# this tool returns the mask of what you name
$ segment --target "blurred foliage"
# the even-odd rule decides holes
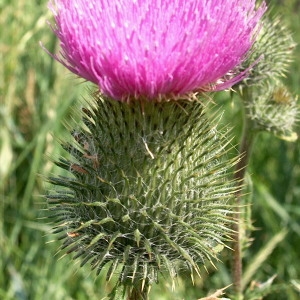
[[[85,85],[81,85],[80,80],[76,79],[44,52],[38,44],[41,40],[51,52],[57,51],[56,40],[46,22],[52,18],[47,9],[47,0],[0,0],[0,190],[0,299],[33,300],[102,299],[105,295],[106,286],[102,277],[95,278],[88,267],[79,269],[68,257],[62,259],[56,254],[59,243],[52,241],[53,237],[50,233],[50,227],[44,219],[45,200],[42,196],[48,188],[42,176],[61,173],[49,159],[59,157],[62,150],[53,137],[62,137],[65,130],[63,123],[71,119],[71,107],[88,93]],[[285,228],[287,232],[283,240],[277,243],[269,254],[265,253],[263,263],[259,265],[251,281],[249,294],[255,295],[254,288],[266,282],[276,274],[274,290],[264,299],[299,299],[300,261],[298,246],[300,242],[300,209],[298,203],[300,196],[300,142],[290,143],[279,140],[265,132],[259,135],[256,141],[249,169],[253,186],[252,202],[252,214],[253,226],[257,229],[252,232],[253,243],[245,254],[245,270],[252,264],[260,251]],[[152,290],[152,299],[196,299],[206,296],[209,292],[225,287],[231,283],[228,262],[231,256],[230,249],[222,253],[223,264],[218,264],[218,270],[209,270],[210,274],[196,281],[194,287],[188,286],[183,277],[178,279],[178,287],[173,293],[171,284],[164,282]],[[279,12],[289,25],[296,43],[300,45],[300,2],[296,0],[273,0],[273,13]],[[216,100],[224,109],[223,123],[233,125],[237,143],[240,135],[241,113],[238,103],[229,100],[229,95],[225,92],[219,94]],[[284,81],[294,95],[300,95],[300,49],[298,45],[295,52],[293,65]]]

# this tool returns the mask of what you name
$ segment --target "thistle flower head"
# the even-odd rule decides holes
[[[54,0],[51,7],[55,17],[56,25],[54,30],[60,41],[61,53],[53,56],[75,74],[98,85],[102,93],[116,100],[127,100],[135,98],[159,99],[170,96],[180,96],[201,90],[218,90],[227,88],[243,78],[246,72],[237,74],[236,69],[242,62],[247,52],[252,46],[258,27],[258,23],[265,10],[265,4],[256,9],[254,0],[212,0],[208,1],[198,0],[178,1],[142,0],[122,0],[114,1],[100,0],[96,1],[84,0]]]
[[[263,19],[263,25],[252,48],[251,53],[245,62],[245,68],[257,61],[259,57],[263,57],[249,73],[248,77],[237,85],[243,99],[245,105],[247,117],[251,120],[256,130],[270,132],[282,139],[289,141],[294,141],[298,138],[294,128],[299,120],[299,107],[297,101],[298,99],[292,95],[282,81],[289,67],[293,57],[293,51],[296,45],[293,39],[290,31],[278,14],[272,18],[268,12]]]
[[[118,276],[117,285],[130,289],[134,286],[142,286],[140,290],[148,290],[158,279],[161,272],[173,281],[183,268],[193,275],[194,271],[200,273],[199,264],[205,264],[209,261],[213,264],[220,250],[230,238],[233,219],[232,212],[232,200],[239,187],[231,180],[232,176],[231,171],[238,159],[228,160],[228,142],[215,128],[217,121],[208,119],[200,102],[183,101],[141,102],[125,103],[108,99],[102,99],[100,95],[95,106],[84,110],[84,125],[73,133],[76,143],[64,144],[64,148],[70,153],[70,159],[62,159],[56,164],[69,172],[69,176],[50,178],[50,182],[59,188],[47,196],[56,226],[56,231],[64,241],[62,248],[69,253],[75,253],[74,258],[81,258],[81,265],[88,264],[99,273],[108,265],[107,280]]]

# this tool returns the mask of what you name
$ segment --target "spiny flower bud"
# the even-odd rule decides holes
[[[280,81],[286,73],[292,59],[292,51],[295,46],[291,33],[279,16],[271,17],[268,14],[263,17],[263,25],[259,33],[250,55],[248,58],[245,68],[257,61],[256,65],[251,71],[249,77],[238,84],[237,87],[243,100],[246,110],[246,115],[252,122],[255,129],[261,131],[267,131],[282,139],[289,141],[293,141],[297,139],[297,135],[294,131],[294,127],[298,120],[299,109],[297,103],[297,98],[290,94],[286,86]]]
[[[297,98],[293,97],[284,85],[280,81],[276,81],[276,83],[259,86],[252,90],[251,96],[246,104],[246,109],[248,116],[254,124],[254,128],[257,130],[270,132],[282,139],[289,141],[295,141],[298,137],[294,130],[294,126],[299,120],[299,108],[297,104]]]
[[[238,186],[229,179],[232,168],[236,161],[227,159],[228,143],[216,129],[217,120],[211,120],[206,116],[201,103],[184,100],[164,102],[146,102],[138,101],[127,103],[102,98],[98,95],[95,100],[96,104],[84,110],[84,125],[73,132],[74,142],[63,144],[72,158],[58,160],[57,165],[69,172],[70,177],[54,177],[49,179],[51,183],[60,188],[47,196],[56,226],[56,233],[60,233],[64,249],[69,253],[76,253],[75,258],[81,258],[81,265],[88,263],[98,273],[108,264],[107,280],[118,274],[117,286],[125,286],[125,290],[138,285],[147,292],[153,283],[158,281],[159,273],[167,274],[173,281],[183,267],[191,273],[200,273],[199,265],[217,259],[218,249],[230,239],[232,218],[231,213],[232,205],[231,201]],[[115,289],[110,296],[114,299]]]
[[[239,83],[240,88],[245,85],[247,86],[263,84],[269,80],[279,79],[285,75],[292,60],[293,50],[296,46],[291,33],[284,21],[277,15],[271,18],[270,13],[264,15],[262,22],[262,26],[255,41],[247,59],[244,63],[244,68],[248,68],[249,66],[254,64],[254,66],[249,73],[246,79]]]

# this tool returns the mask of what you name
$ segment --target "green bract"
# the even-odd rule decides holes
[[[58,189],[47,196],[56,226],[55,233],[60,233],[63,240],[63,247],[68,253],[75,252],[75,258],[81,258],[81,265],[88,263],[99,273],[108,263],[107,281],[111,279],[114,274],[118,274],[117,286],[122,285],[128,288],[139,286],[141,290],[148,290],[153,282],[157,282],[159,273],[167,274],[173,281],[182,268],[200,274],[199,264],[203,264],[207,261],[213,262],[226,240],[230,239],[232,217],[231,213],[232,199],[237,188],[230,178],[230,172],[237,159],[229,160],[227,156],[229,142],[216,130],[217,118],[210,120],[206,115],[200,102],[181,100],[166,102],[138,102],[125,103],[96,96],[95,104],[84,110],[83,120],[85,125],[73,132],[74,142],[64,144],[64,148],[70,153],[71,159],[60,159],[56,164],[69,172],[70,177],[58,177],[49,179]]]

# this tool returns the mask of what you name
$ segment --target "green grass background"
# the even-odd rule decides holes
[[[49,187],[43,177],[60,173],[48,157],[58,158],[62,151],[54,137],[63,138],[66,133],[63,123],[72,120],[71,107],[87,94],[86,84],[83,84],[43,51],[39,45],[40,40],[52,53],[57,51],[57,42],[46,21],[52,19],[45,0],[0,0],[0,299],[37,300],[100,299],[104,298],[109,287],[102,276],[96,278],[88,267],[79,268],[77,263],[57,252],[59,244],[50,233],[51,227],[44,218],[46,205],[43,196]],[[253,185],[253,203],[252,218],[257,229],[251,234],[254,240],[245,254],[245,270],[250,266],[255,266],[255,275],[250,279],[263,282],[275,274],[277,287],[266,299],[300,299],[300,142],[290,143],[279,140],[268,134],[261,134],[256,142],[249,168]],[[179,287],[172,293],[170,284],[164,281],[157,287],[153,288],[151,299],[178,299],[195,300],[203,296],[211,289],[222,288],[230,283],[228,260],[231,254],[228,250],[223,256],[224,264],[219,264],[218,273],[212,270],[201,279],[197,280],[194,288],[183,278],[178,280]],[[275,7],[274,11],[280,12],[294,34],[295,41],[300,45],[300,0],[295,0],[273,1]],[[295,49],[295,58],[285,81],[295,95],[300,95],[300,47]],[[227,117],[238,121],[233,126],[238,137],[240,114],[238,109],[231,111],[231,104],[227,101],[222,104],[226,111],[224,123]],[[262,248],[262,263],[254,259]],[[286,236],[280,240],[283,228],[287,230]],[[274,244],[267,244],[273,238]]]

